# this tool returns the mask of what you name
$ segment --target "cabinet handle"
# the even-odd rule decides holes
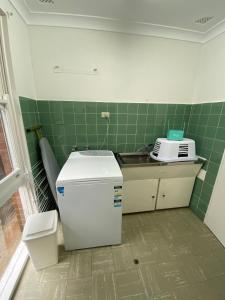
[[[167,195],[164,194],[161,196],[165,197]]]
[[[152,199],[156,198],[154,197],[156,196],[152,195]]]

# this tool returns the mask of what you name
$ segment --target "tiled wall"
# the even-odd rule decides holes
[[[37,108],[37,101],[28,98],[22,97],[20,97],[20,103],[22,114],[25,129],[26,128],[28,128],[40,123],[39,118],[39,116]],[[38,141],[36,136],[34,132],[30,132],[32,133],[26,134],[26,135],[29,152],[30,159],[32,167],[36,162],[40,161],[40,152],[38,146]]]
[[[197,178],[191,201],[191,209],[203,220],[206,211],[225,146],[225,103],[212,103],[191,105],[161,104],[105,103],[99,102],[92,103],[86,102],[64,101],[37,101],[21,98],[21,105],[25,126],[26,128],[39,122],[43,125],[43,132],[48,138],[53,148],[59,163],[62,166],[69,154],[76,146],[80,149],[110,149],[116,152],[134,151],[149,143],[153,143],[157,137],[164,137],[168,128],[183,128],[185,125],[186,137],[193,138],[196,142],[197,154],[207,158],[208,162],[204,166],[207,171],[207,175],[204,183]],[[28,145],[32,162],[35,162],[39,157],[39,152],[37,146],[37,140],[35,135],[27,136],[28,140]],[[110,111],[110,116],[107,135],[107,120],[100,117],[101,111]]]
[[[146,144],[153,143],[157,136],[165,136],[168,127],[173,128],[182,128],[186,125],[187,127],[190,111],[190,105],[156,104],[114,103],[61,101],[37,101],[38,110],[44,133],[49,139],[54,149],[58,162],[62,165],[73,148],[84,149],[88,148],[93,149],[109,149],[115,152],[132,152],[142,147]],[[110,116],[109,121],[101,118],[100,113],[106,111],[110,112]]]
[[[49,187],[47,183],[47,179],[42,165],[40,152],[38,142],[38,138],[34,132],[26,132],[26,136],[32,169],[32,173],[33,173],[37,199],[37,206],[40,211],[44,211],[48,210],[55,209],[55,205],[53,197]],[[20,97],[20,102],[22,113],[23,120],[25,129],[33,126],[40,123],[38,109],[36,100],[31,99],[23,97]]]
[[[197,154],[204,157],[208,160],[204,167],[207,171],[206,177],[204,182],[198,179],[196,181],[191,201],[191,207],[196,214],[202,219],[204,218],[208,205],[219,167],[225,146],[225,102],[221,102],[219,103],[212,103],[192,105],[187,135],[196,141]]]

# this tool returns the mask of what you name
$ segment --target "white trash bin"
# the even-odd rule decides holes
[[[56,210],[51,211],[45,212],[31,215],[27,218],[23,233],[22,240],[26,244],[29,254],[34,266],[38,270],[58,263],[58,249],[57,236],[58,218],[58,214]]]

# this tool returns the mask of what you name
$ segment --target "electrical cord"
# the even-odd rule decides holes
[[[103,150],[103,146],[105,145],[106,139],[108,137],[109,127],[109,118],[107,118],[107,125],[106,134],[104,138],[103,142],[100,148],[100,150]]]

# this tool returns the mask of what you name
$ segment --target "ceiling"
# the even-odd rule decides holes
[[[168,36],[168,32],[173,33],[177,33],[179,37],[184,36],[184,39],[191,39],[191,36],[201,39],[207,34],[222,24],[225,24],[225,0],[62,0],[11,0],[16,7],[20,6],[20,11],[23,5],[23,9],[29,17],[28,23],[34,24],[45,25],[49,22],[49,25],[68,26],[68,24],[74,24],[74,27],[84,27],[84,28],[93,26],[94,29],[113,30],[112,26],[120,32],[118,24],[125,23],[132,25],[130,31],[143,31],[143,34],[148,34],[147,31],[153,31],[160,36],[164,34]],[[200,23],[196,23],[196,20],[200,20]],[[19,1],[22,4],[18,5]]]

